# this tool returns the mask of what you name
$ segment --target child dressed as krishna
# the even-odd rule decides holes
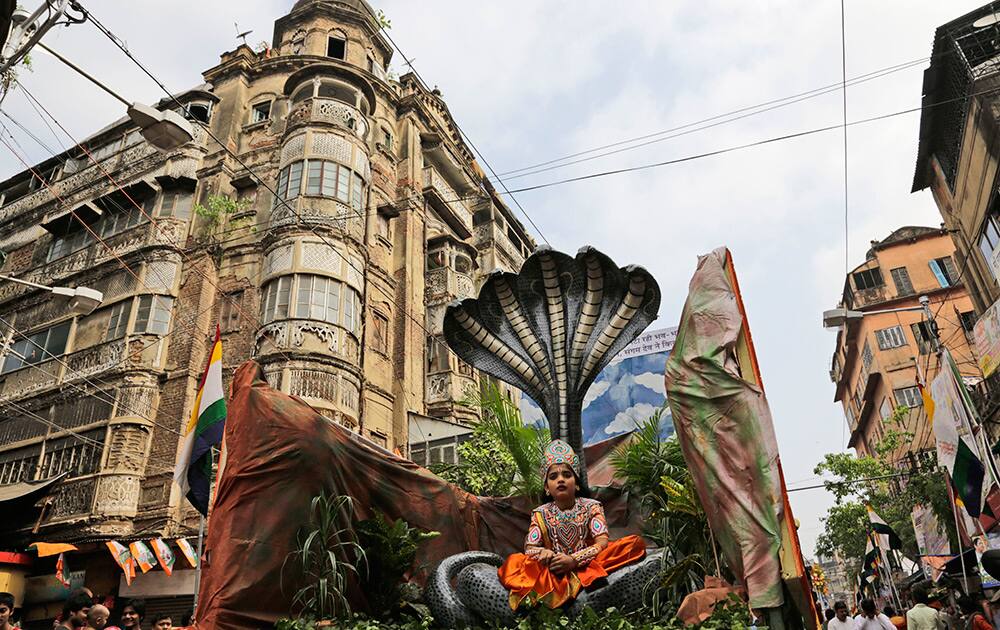
[[[579,592],[619,568],[639,560],[645,556],[645,545],[642,539],[632,535],[610,542],[607,524],[601,503],[589,497],[589,490],[580,483],[579,457],[565,441],[555,440],[545,448],[541,472],[546,495],[551,501],[534,509],[525,540],[525,552],[510,555],[499,570],[500,582],[510,591],[509,602],[514,611],[523,605],[533,606],[541,603],[550,608],[557,608],[576,598]]]

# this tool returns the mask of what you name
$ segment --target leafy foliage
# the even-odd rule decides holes
[[[813,469],[816,475],[830,474],[833,478],[823,483],[836,501],[823,520],[825,528],[818,538],[816,550],[819,555],[829,557],[835,552],[848,564],[851,571],[856,573],[864,554],[869,523],[865,505],[871,504],[882,518],[897,532],[903,543],[903,554],[915,558],[918,552],[911,516],[912,507],[917,504],[929,504],[940,523],[946,528],[954,546],[955,538],[947,489],[942,476],[933,466],[921,462],[914,456],[909,459],[898,459],[913,435],[899,429],[910,410],[901,406],[884,422],[887,428],[882,439],[876,447],[874,456],[856,457],[848,453],[830,453]],[[892,476],[907,470],[907,476]]]
[[[461,404],[477,409],[481,414],[481,420],[474,430],[472,439],[458,448],[464,462],[451,466],[439,466],[432,468],[444,478],[475,494],[497,496],[520,493],[540,503],[543,493],[543,484],[539,472],[543,450],[551,438],[548,429],[524,425],[519,409],[507,398],[496,384],[486,381],[480,390],[470,390]]]
[[[630,439],[613,453],[611,461],[629,497],[638,499],[645,521],[644,535],[663,550],[663,559],[658,581],[648,586],[648,594],[653,614],[659,615],[678,606],[685,595],[700,588],[704,573],[714,570],[714,550],[708,523],[678,441],[674,438],[663,440],[660,436],[661,409],[639,426]]]
[[[5,95],[18,81],[19,73],[22,68],[27,70],[33,72],[33,62],[30,54],[25,54],[19,63],[9,68],[0,75],[0,90]]]
[[[381,611],[383,616],[388,617],[399,610],[402,599],[402,586],[405,575],[412,569],[419,544],[425,540],[438,536],[440,532],[424,532],[411,526],[402,518],[391,521],[381,512],[376,510],[373,518],[358,522],[356,527],[358,542],[365,551],[366,565],[362,570],[362,585],[372,611]]]
[[[431,465],[430,469],[444,479],[459,486],[469,492],[481,496],[506,496],[513,493],[517,470],[513,459],[500,441],[495,438],[486,428],[480,426],[475,429],[471,438],[458,446],[459,464],[440,463]]]
[[[349,573],[358,574],[358,566],[365,564],[365,552],[356,541],[351,524],[353,512],[353,502],[349,496],[335,495],[329,496],[324,493],[313,498],[310,505],[309,523],[300,530],[298,549],[290,553],[282,567],[281,581],[284,586],[285,570],[291,562],[300,586],[293,597],[292,606],[304,619],[340,619],[352,614],[347,597],[347,582]]]
[[[247,221],[249,216],[235,221],[232,217],[245,211],[251,202],[247,199],[235,200],[226,195],[212,194],[207,197],[207,207],[197,203],[194,207],[195,214],[204,220],[198,235],[199,240],[206,244],[218,244],[221,228],[229,223],[231,228],[236,228]]]
[[[560,629],[565,630],[747,630],[752,625],[746,604],[734,597],[717,605],[712,615],[703,622],[688,626],[674,618],[654,618],[645,613],[625,614],[613,608],[598,614],[589,608],[572,620],[559,611],[553,611],[543,607],[533,610],[520,620],[516,630]],[[374,620],[356,615],[351,620],[339,623],[336,627],[346,630],[428,630],[434,627],[433,620],[428,617],[412,617],[390,622]],[[277,630],[313,630],[320,627],[314,622],[306,620],[281,620],[277,626]],[[758,630],[766,630],[764,626],[757,625]]]
[[[375,15],[375,19],[380,30],[390,30],[392,27],[391,20],[387,18],[385,14],[382,9],[377,9]]]

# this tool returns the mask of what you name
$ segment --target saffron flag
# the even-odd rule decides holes
[[[127,584],[131,586],[132,580],[136,577],[134,560],[128,548],[115,541],[107,541],[106,545],[117,563],[123,571]]]
[[[64,560],[64,554],[60,553],[57,560],[55,575],[60,584],[61,584],[66,588],[70,588],[70,582],[65,576],[67,572]]]
[[[176,542],[182,553],[192,567],[197,569],[198,561],[195,551],[187,540],[182,538],[183,539],[177,539]]]
[[[202,515],[207,515],[209,502],[212,466],[211,449],[222,441],[226,412],[222,380],[222,348],[218,325],[206,368],[201,380],[190,419],[184,429],[173,480],[179,485],[181,492]]]
[[[902,545],[901,540],[895,531],[876,513],[871,505],[866,506],[872,532],[875,536],[876,545],[883,550],[902,550]]]
[[[929,386],[933,405],[925,410],[934,432],[937,445],[938,462],[949,474],[956,493],[970,516],[977,519],[981,513],[984,497],[986,469],[980,455],[972,429],[971,401],[959,379],[957,369],[948,351],[943,349],[940,362],[941,370]]]
[[[150,541],[154,553],[164,571],[168,576],[172,575],[172,570],[175,560],[174,556],[168,544],[161,538],[157,538]]]
[[[65,543],[55,543],[35,542],[28,546],[36,550],[38,557],[44,557],[61,554],[67,551],[78,551],[77,547],[71,544]]]
[[[130,543],[129,548],[133,558],[144,574],[157,565],[156,558],[147,546],[141,540]]]

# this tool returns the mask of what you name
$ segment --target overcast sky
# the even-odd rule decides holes
[[[840,3],[830,0],[818,2],[652,1],[620,3],[597,2],[387,0],[375,3],[393,21],[390,33],[429,85],[438,85],[458,122],[499,173],[832,84],[841,79]],[[843,145],[839,130],[689,162],[518,194],[518,199],[553,248],[572,253],[585,244],[596,246],[620,264],[643,264],[658,279],[664,296],[658,327],[676,325],[698,255],[725,244],[733,253],[776,426],[787,481],[791,487],[816,484],[812,470],[824,453],[839,450],[845,445],[845,422],[828,375],[835,337],[820,326],[821,312],[836,305],[845,270]],[[272,37],[274,19],[290,10],[293,0],[177,0],[173,2],[90,0],[84,2],[174,91],[201,83],[201,73],[237,44],[234,20],[254,43]],[[851,267],[861,262],[870,242],[903,225],[937,226],[941,221],[929,192],[911,194],[919,116],[910,114],[850,128],[849,245]],[[963,0],[848,2],[846,8],[847,74],[849,78],[929,56],[934,28],[982,4]],[[574,166],[506,181],[511,189],[587,173],[673,159],[837,123],[842,119],[840,91],[750,118]],[[34,69],[21,80],[78,139],[122,115],[121,105],[43,54],[34,53]],[[156,102],[163,93],[89,24],[52,31],[44,40],[133,100]],[[848,89],[848,118],[854,120],[919,106],[923,63]],[[823,490],[791,494],[805,552],[810,555],[831,498]],[[57,140],[16,90],[1,107],[54,148]],[[4,148],[0,153],[0,179],[24,169]],[[15,127],[13,132],[34,162],[48,155]],[[405,71],[398,53],[392,63],[398,73]]]

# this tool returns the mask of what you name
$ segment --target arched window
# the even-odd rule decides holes
[[[211,104],[207,102],[197,102],[195,103],[191,103],[186,106],[186,117],[205,123],[209,122],[209,120],[211,113]]]
[[[292,104],[297,104],[313,96],[314,87],[312,83],[308,83],[301,86],[294,91],[291,97]]]
[[[334,30],[329,33],[328,38],[327,56],[333,58],[344,60],[346,59],[346,52],[347,38],[345,32],[338,30]]]
[[[292,54],[301,54],[304,49],[306,33],[303,29],[298,29],[294,34],[292,38]]]
[[[358,95],[355,89],[345,84],[338,82],[325,80],[320,83],[317,95],[321,98],[328,98],[340,101],[355,107],[358,105]]]

